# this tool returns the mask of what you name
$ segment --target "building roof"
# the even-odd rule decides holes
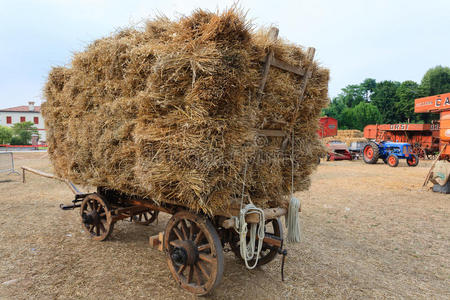
[[[33,112],[40,113],[41,109],[40,108],[42,107],[38,106],[34,106],[34,110],[32,111],[29,110],[29,106],[28,105],[24,105],[22,106],[18,106],[4,109],[0,109],[0,112]]]

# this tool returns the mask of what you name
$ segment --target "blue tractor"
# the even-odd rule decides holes
[[[366,163],[371,164],[376,164],[379,158],[380,158],[387,164],[392,167],[397,167],[400,159],[406,159],[408,166],[414,167],[418,165],[419,161],[418,157],[412,152],[412,146],[408,143],[401,143],[397,142],[383,141],[378,143],[374,141],[370,141],[364,148],[363,153],[363,158]]]

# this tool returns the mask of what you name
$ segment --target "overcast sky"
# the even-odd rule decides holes
[[[307,0],[280,1],[240,0],[240,5],[257,26],[268,26],[273,24],[279,27],[281,36],[295,43],[316,48],[316,57],[323,66],[330,69],[331,75],[329,94],[334,98],[345,85],[359,83],[369,77],[378,80],[413,80],[419,83],[426,70],[437,65],[450,66],[450,1],[422,0],[339,0]],[[0,0],[0,108],[22,105],[33,99],[39,105],[42,100],[42,89],[51,66],[68,64],[73,52],[80,51],[89,43],[122,27],[138,23],[157,14],[163,14],[171,18],[190,13],[194,8],[202,8],[211,10],[224,9],[232,5],[235,1],[197,0],[140,0],[73,0],[48,0],[21,1]]]

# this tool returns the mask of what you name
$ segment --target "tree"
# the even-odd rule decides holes
[[[366,78],[368,79],[365,79],[361,85],[361,86],[364,91],[364,97],[367,102],[369,102],[371,94],[375,91],[377,85],[376,80],[371,78]]]
[[[381,114],[376,106],[370,103],[361,102],[356,106],[352,109],[352,113],[353,121],[352,128],[360,130],[363,130],[366,125],[371,124],[379,124],[381,121]]]
[[[365,100],[364,95],[365,97],[365,93],[364,89],[362,89],[360,85],[348,85],[347,87],[343,88],[341,93],[338,96],[347,107],[353,107],[357,105],[359,103]]]
[[[387,123],[396,123],[399,118],[395,103],[399,102],[396,93],[397,89],[400,85],[400,82],[388,81],[383,81],[376,84],[376,88],[371,96],[371,103],[377,107],[382,116],[382,122]]]
[[[0,126],[0,144],[8,144],[11,142],[12,136],[12,130],[8,127],[4,126]]]
[[[20,142],[20,144],[25,145],[30,144],[31,140],[32,134],[38,134],[37,128],[36,128],[32,122],[20,122],[22,123],[17,123],[13,125],[12,129],[14,136],[14,142],[16,143]]]
[[[396,95],[399,101],[395,105],[395,110],[398,117],[397,122],[408,122],[406,121],[414,122],[419,120],[419,114],[414,113],[414,107],[415,99],[423,96],[420,91],[419,86],[416,82],[412,81],[405,81],[396,89]]]
[[[428,70],[423,77],[420,85],[421,93],[425,96],[430,96],[438,94],[446,93],[450,92],[450,67],[443,67],[439,65],[435,67]]]
[[[338,119],[338,127],[341,129],[350,129],[354,128],[353,119],[354,121],[354,116],[353,109],[348,107],[345,107],[340,116],[340,119]]]

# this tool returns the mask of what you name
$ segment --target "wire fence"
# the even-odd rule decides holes
[[[8,175],[13,173],[20,174],[14,170],[14,162],[13,153],[11,152],[0,152],[0,173],[8,172]]]

